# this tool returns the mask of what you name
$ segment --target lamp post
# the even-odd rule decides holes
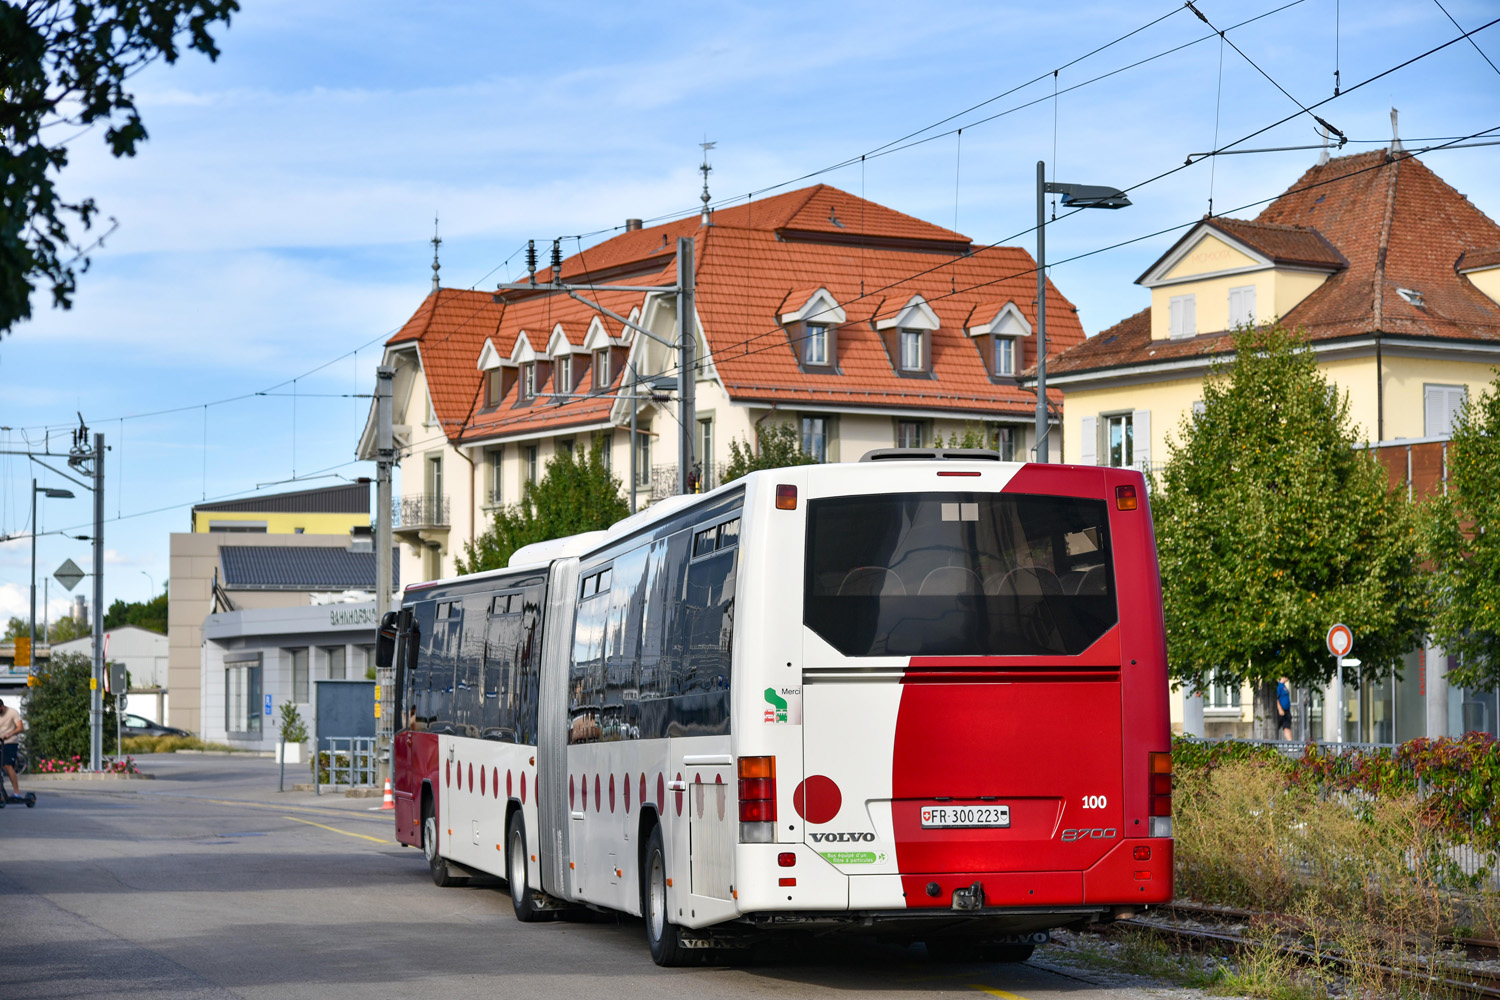
[[[64,499],[75,497],[71,491],[64,489],[39,486],[34,478],[31,496],[31,557],[29,642],[30,640],[30,672],[35,674],[37,656],[35,623],[36,615],[36,549],[37,529],[36,496],[40,493],[50,498]]]
[[[148,577],[148,583],[150,587],[150,591],[148,594],[148,602],[153,599],[155,595],[154,590],[154,578],[148,571],[142,570],[140,572]]]
[[[1131,203],[1124,192],[1113,187],[1045,182],[1045,161],[1037,161],[1037,377],[1036,386],[1037,394],[1035,444],[1036,462],[1049,461],[1047,436],[1049,428],[1046,398],[1045,275],[1045,233],[1044,194],[1049,193],[1062,194],[1062,205],[1071,208],[1103,208],[1116,209],[1126,207]]]

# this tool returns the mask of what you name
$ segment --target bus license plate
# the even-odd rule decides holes
[[[1006,805],[985,805],[981,806],[943,806],[921,807],[921,824],[923,828],[1005,828],[1010,826],[1010,808]]]

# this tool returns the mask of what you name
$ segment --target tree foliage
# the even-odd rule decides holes
[[[747,439],[733,439],[730,443],[730,460],[722,473],[722,483],[727,483],[756,471],[802,465],[818,464],[818,460],[802,448],[800,436],[792,424],[773,424],[757,428],[757,447],[752,448]]]
[[[38,282],[50,283],[55,306],[69,308],[79,273],[87,269],[87,249],[77,245],[67,229],[70,217],[90,230],[98,210],[92,198],[66,203],[56,189],[57,177],[68,163],[67,141],[95,124],[105,123],[104,140],[113,157],[132,156],[147,135],[126,81],[157,57],[174,64],[183,46],[216,60],[219,50],[208,29],[240,9],[237,0],[103,0],[93,3],[64,0],[5,0],[0,5],[0,90],[5,96],[0,105],[0,313],[0,335],[31,315],[30,293]]]
[[[540,483],[527,483],[520,502],[497,509],[491,527],[466,546],[456,565],[461,574],[506,567],[513,552],[526,545],[583,532],[607,528],[630,513],[628,505],[621,495],[621,483],[603,463],[602,445],[596,444],[584,458],[562,450],[548,463]]]
[[[1433,602],[1432,635],[1446,652],[1459,657],[1459,667],[1450,673],[1450,680],[1463,686],[1490,689],[1500,686],[1500,370],[1496,378],[1478,399],[1467,401],[1455,424],[1448,449],[1448,492],[1429,501],[1424,533],[1425,548],[1434,568],[1431,578]]]
[[[168,595],[164,587],[163,593],[145,602],[127,602],[117,598],[110,606],[104,616],[103,627],[106,631],[125,625],[134,625],[163,634],[167,632]]]
[[[41,643],[45,635],[50,643],[58,643],[89,635],[91,630],[91,625],[88,620],[79,621],[70,615],[64,615],[53,621],[38,623],[38,642]],[[29,636],[29,618],[12,616],[7,623],[3,638],[7,640],[19,637]]]
[[[1205,382],[1203,411],[1186,417],[1152,499],[1162,575],[1170,662],[1174,676],[1200,684],[1211,670],[1222,681],[1256,683],[1260,716],[1268,718],[1278,676],[1300,684],[1324,684],[1336,667],[1324,644],[1327,628],[1340,621],[1351,627],[1366,674],[1388,673],[1419,640],[1425,612],[1423,583],[1418,574],[1416,520],[1402,492],[1392,492],[1372,451],[1357,448],[1346,397],[1338,395],[1318,369],[1313,355],[1297,335],[1276,325],[1239,331],[1232,359],[1218,363]]]
[[[67,760],[76,755],[87,759],[90,752],[89,714],[90,710],[92,665],[90,658],[81,654],[67,653],[53,657],[35,687],[29,688],[25,717],[28,754],[35,759],[49,758]],[[112,694],[104,693],[103,752],[114,753],[116,734],[115,699]]]

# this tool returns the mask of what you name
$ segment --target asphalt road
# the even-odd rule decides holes
[[[360,998],[425,995],[451,1000],[581,996],[742,998],[995,996],[1025,1000],[1199,996],[1090,972],[1050,970],[1045,947],[1026,965],[941,965],[929,961],[921,949],[895,948],[855,939],[819,940],[743,965],[662,970],[651,963],[639,919],[521,925],[499,883],[441,890],[431,883],[421,853],[394,843],[388,814],[369,809],[379,801],[276,791],[276,764],[263,759],[170,755],[142,760],[154,781],[23,784],[38,793],[38,807],[0,809],[0,999],[69,998]]]

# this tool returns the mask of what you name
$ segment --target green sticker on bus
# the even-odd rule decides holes
[[[872,864],[884,858],[883,854],[878,855],[874,852],[821,852],[821,856],[833,864]]]

